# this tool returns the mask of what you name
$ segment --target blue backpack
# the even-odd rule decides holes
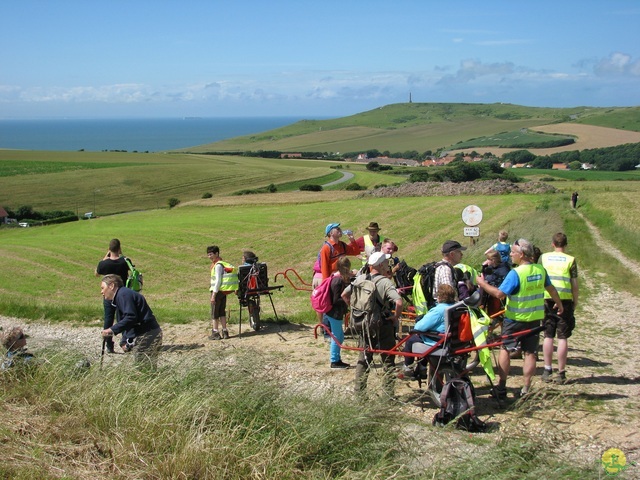
[[[510,256],[511,246],[509,243],[503,242],[498,242],[493,246],[494,250],[495,250],[500,254],[502,262],[507,263],[507,265],[510,261]]]

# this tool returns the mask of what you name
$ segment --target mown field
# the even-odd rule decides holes
[[[264,188],[273,183],[281,191],[292,191],[307,183],[323,184],[341,178],[341,173],[329,167],[339,164],[352,171],[366,171],[364,165],[345,165],[341,162],[332,162],[308,160],[266,159],[246,157],[170,154],[146,154],[107,152],[56,152],[0,150],[0,165],[3,173],[0,177],[0,205],[14,209],[28,204],[36,210],[70,210],[82,216],[86,211],[101,215],[124,212],[167,208],[169,198],[177,198],[182,202],[197,200],[209,193],[216,197],[229,195],[247,188]],[[390,183],[389,176],[368,172],[358,178],[361,185],[368,187],[383,183]],[[345,188],[351,181],[334,188]]]
[[[639,259],[637,204],[639,182],[566,182],[561,193],[550,195],[505,195],[501,196],[361,199],[350,193],[334,199],[334,192],[318,192],[307,202],[305,192],[251,196],[254,203],[243,205],[241,197],[228,205],[223,199],[200,200],[181,207],[115,215],[81,222],[36,228],[0,230],[0,312],[32,318],[97,322],[101,312],[98,281],[92,274],[110,239],[117,236],[123,242],[124,250],[143,271],[146,281],[145,292],[165,322],[189,322],[207,317],[205,297],[208,283],[208,262],[204,254],[207,245],[218,244],[228,262],[239,262],[242,249],[253,249],[268,264],[271,276],[292,267],[309,280],[311,267],[323,240],[325,224],[336,221],[362,235],[370,221],[377,221],[382,227],[382,233],[394,239],[400,247],[399,253],[411,266],[437,259],[440,245],[449,237],[471,244],[463,236],[462,209],[472,203],[481,207],[484,214],[479,241],[466,252],[465,260],[474,265],[481,264],[483,251],[492,244],[499,229],[506,228],[513,238],[524,237],[546,247],[553,232],[564,228],[570,192],[577,188],[580,192],[580,210],[589,216],[615,244],[623,237],[620,248],[632,258]],[[287,287],[277,297],[285,318],[296,321],[313,321],[306,295]],[[586,252],[590,268],[606,270],[617,262],[606,257]],[[618,281],[613,282],[626,289],[633,283]],[[612,215],[616,208],[626,213]],[[284,194],[286,203],[279,201]]]

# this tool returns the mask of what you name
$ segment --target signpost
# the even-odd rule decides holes
[[[481,210],[478,206],[474,205],[469,205],[463,209],[462,214],[462,220],[468,226],[463,228],[463,233],[465,237],[471,237],[471,243],[475,244],[476,239],[480,234],[480,229],[478,225],[481,223],[483,215]]]

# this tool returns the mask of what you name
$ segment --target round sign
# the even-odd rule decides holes
[[[462,219],[465,224],[469,226],[475,226],[481,223],[482,219],[482,210],[478,206],[474,205],[469,205],[463,209],[462,214]]]

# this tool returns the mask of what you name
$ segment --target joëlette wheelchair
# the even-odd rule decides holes
[[[258,262],[256,257],[254,262],[238,266],[238,289],[236,293],[240,304],[239,321],[239,335],[241,334],[242,322],[242,313],[243,307],[247,308],[249,316],[249,325],[254,331],[258,331],[262,328],[261,315],[261,305],[260,298],[264,295],[268,296],[277,322],[279,321],[272,297],[272,292],[283,288],[283,285],[269,286],[268,283],[267,264],[262,262]]]
[[[480,310],[482,293],[479,289],[469,297],[454,304],[445,311],[445,333],[433,332],[420,332],[412,330],[393,347],[387,350],[347,345],[339,343],[324,324],[317,324],[314,328],[314,333],[317,339],[318,328],[323,328],[327,334],[333,338],[341,349],[415,358],[413,373],[410,379],[418,380],[420,388],[426,379],[428,393],[436,406],[440,408],[440,395],[443,386],[448,380],[466,376],[480,364],[480,350],[501,347],[509,338],[518,341],[527,336],[537,334],[545,328],[541,326],[506,335],[493,335],[490,330],[491,325],[488,321],[482,327],[486,336],[484,341],[479,341],[477,345],[474,337],[481,338],[478,331],[465,335],[464,331],[467,327],[467,320],[462,321],[465,314],[485,317]],[[413,333],[428,337],[435,343],[430,346],[422,342],[414,343],[410,352],[404,352],[404,345]]]

